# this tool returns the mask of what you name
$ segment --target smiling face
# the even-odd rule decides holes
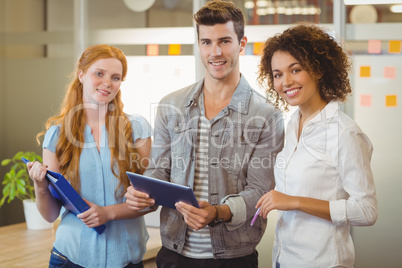
[[[108,103],[114,99],[116,95],[119,91],[122,80],[123,67],[121,62],[115,58],[109,58],[105,59],[100,59],[93,63],[85,73],[81,69],[78,76],[80,80],[83,85],[83,102],[86,103],[98,104],[103,103]]]
[[[298,106],[302,109],[305,107],[315,107],[320,106],[324,102],[321,98],[319,93],[318,80],[311,75],[302,67],[301,63],[290,54],[283,51],[278,51],[273,54],[271,64],[274,83],[274,87],[278,94],[292,106]]]
[[[212,26],[206,25],[200,25],[198,39],[201,59],[206,70],[206,79],[212,79],[222,81],[220,80],[230,79],[240,75],[239,66],[239,54],[244,48],[247,42],[247,40],[244,36],[239,43],[237,36],[235,32],[233,22],[231,21],[224,24],[216,24]]]

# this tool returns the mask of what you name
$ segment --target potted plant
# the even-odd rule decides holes
[[[31,161],[38,161],[42,162],[42,158],[34,152],[18,152],[10,159],[6,159],[2,160],[1,165],[6,166],[10,165],[10,169],[4,176],[2,183],[3,186],[2,197],[0,201],[0,208],[5,202],[9,203],[16,198],[23,201],[24,209],[24,213],[28,229],[46,229],[51,228],[52,224],[44,220],[37,209],[35,201],[35,193],[33,183],[29,176],[27,168],[25,164],[21,159],[22,156]]]

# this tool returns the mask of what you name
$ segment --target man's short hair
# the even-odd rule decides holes
[[[193,15],[193,19],[195,20],[197,28],[197,35],[199,35],[199,25],[203,25],[212,26],[216,24],[224,24],[230,21],[232,21],[234,25],[234,29],[239,41],[239,43],[244,36],[244,30],[245,20],[241,9],[231,2],[217,1],[209,1],[198,11]]]

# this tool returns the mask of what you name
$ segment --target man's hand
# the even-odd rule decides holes
[[[151,206],[155,205],[155,200],[151,199],[148,194],[135,190],[133,186],[129,186],[125,195],[127,204],[129,209],[136,211],[140,211]]]
[[[217,209],[212,206],[206,201],[199,201],[200,208],[197,208],[182,202],[179,202],[175,204],[177,210],[182,214],[187,225],[196,230],[198,230],[204,227],[217,217]]]

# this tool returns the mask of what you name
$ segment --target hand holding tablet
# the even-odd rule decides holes
[[[177,184],[157,179],[134,173],[126,171],[129,179],[130,179],[131,183],[136,190],[143,192],[149,195],[153,199],[155,200],[156,205],[160,205],[168,208],[176,209],[175,204],[181,201],[185,203],[189,204],[195,207],[199,208],[198,202],[191,188],[190,187]]]

